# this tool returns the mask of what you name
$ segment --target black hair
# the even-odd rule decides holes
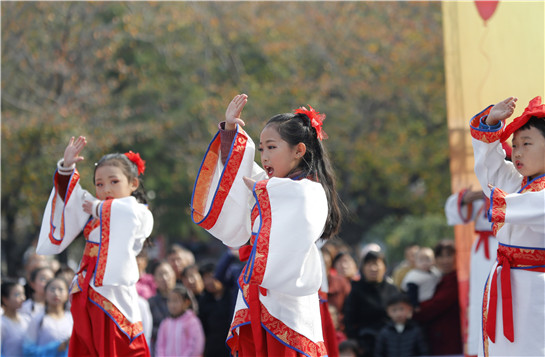
[[[363,268],[363,266],[369,263],[373,263],[379,260],[381,260],[385,265],[386,267],[386,260],[385,255],[381,252],[379,252],[371,250],[362,258],[360,266],[360,272]]]
[[[322,185],[325,191],[328,202],[328,217],[321,238],[326,239],[330,238],[336,235],[339,231],[342,219],[341,210],[341,202],[336,190],[336,181],[332,167],[327,153],[321,141],[317,136],[316,130],[311,124],[309,117],[305,114],[284,113],[276,115],[269,119],[266,126],[274,126],[282,139],[288,143],[292,147],[300,143],[306,144],[306,151],[299,165],[295,170],[301,170],[302,177],[309,177],[318,182]]]
[[[138,168],[125,154],[119,153],[112,153],[104,155],[95,165],[95,168],[93,178],[93,183],[95,183],[95,179],[96,171],[99,167],[104,166],[112,166],[120,168],[126,177],[130,183],[134,178],[138,179],[139,183],[137,188],[132,194],[140,203],[147,204],[148,200],[143,184],[143,180],[139,177]]]
[[[198,304],[196,299],[194,295],[191,290],[187,288],[182,284],[176,284],[172,291],[171,292],[177,294],[187,301],[190,301],[191,305],[190,303],[189,309],[193,310],[197,315],[198,313]]]
[[[212,262],[207,262],[200,267],[199,272],[202,275],[200,276],[204,276],[206,274],[214,274],[216,270],[216,264]]]
[[[183,277],[187,277],[187,276],[190,272],[195,271],[200,274],[200,270],[198,265],[196,264],[192,264],[187,266],[183,269],[183,270],[181,274]]]
[[[444,252],[448,255],[454,255],[456,252],[454,241],[446,239],[441,241],[434,247],[434,253],[436,257],[441,256]]]
[[[520,127],[517,131],[522,130],[531,129],[529,128],[533,127],[540,131],[541,135],[545,138],[545,118],[539,118],[535,116],[532,116],[524,125]]]
[[[344,352],[351,351],[357,354],[360,353],[358,344],[355,340],[349,339],[348,339],[339,343],[339,352]]]
[[[4,298],[9,299],[12,290],[15,286],[20,285],[17,280],[7,278],[2,280],[0,291],[1,289],[1,297],[0,299],[1,305],[5,305],[3,300]]]
[[[338,262],[342,257],[346,255],[353,259],[353,258],[350,253],[342,251],[341,251],[332,259],[331,266],[335,266],[336,262]]]
[[[387,307],[400,303],[404,303],[412,307],[413,305],[409,297],[406,293],[398,293],[389,297],[386,301],[386,307]]]
[[[51,279],[47,282],[44,288],[44,291],[47,291],[48,287],[55,281],[61,281],[64,285],[67,291],[67,295],[68,293],[69,287],[69,283],[63,278],[59,276]],[[48,310],[47,312],[48,307],[47,300],[46,298],[44,302],[45,306],[45,314],[47,314]],[[65,301],[63,306],[64,310],[66,310],[69,298],[67,301]]]

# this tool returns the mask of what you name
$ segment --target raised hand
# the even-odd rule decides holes
[[[254,183],[255,185],[256,180],[252,179],[248,177],[244,176],[243,179],[244,182],[247,187],[250,191],[253,191]]]
[[[69,167],[78,162],[84,160],[84,157],[80,156],[79,155],[87,143],[85,137],[80,136],[76,139],[72,136],[65,150],[64,155],[64,160],[63,167]]]
[[[226,119],[225,128],[227,130],[232,130],[236,129],[236,124],[243,126],[245,125],[244,121],[240,117],[242,111],[246,103],[247,103],[248,97],[246,94],[239,94],[233,98],[228,107],[225,114]]]
[[[500,102],[493,106],[489,113],[488,117],[486,119],[486,124],[491,126],[497,124],[501,120],[509,118],[513,113],[516,106],[516,101],[519,99],[515,97],[508,97],[508,98]]]

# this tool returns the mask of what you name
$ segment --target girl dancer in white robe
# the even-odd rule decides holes
[[[279,114],[270,119],[261,133],[259,148],[263,168],[254,163],[254,144],[242,127],[244,123],[239,117],[248,97],[242,93],[233,99],[226,112],[226,120],[210,144],[196,180],[192,200],[192,216],[194,221],[229,246],[238,247],[250,242],[241,249],[241,259],[245,254],[248,260],[239,279],[239,292],[234,315],[227,342],[232,354],[240,356],[326,356],[327,352],[323,341],[318,290],[322,282],[322,270],[320,252],[316,245],[317,240],[334,236],[340,224],[340,210],[330,166],[321,142],[325,135],[321,127],[325,115],[303,108],[296,110],[294,114]]]

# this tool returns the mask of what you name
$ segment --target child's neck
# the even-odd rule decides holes
[[[64,317],[64,313],[65,313],[63,305],[56,305],[52,306],[48,306],[47,309],[47,315],[48,315],[54,318],[59,319],[63,317]]]
[[[19,320],[19,315],[16,309],[5,309],[4,307],[4,315],[12,320],[17,321]]]
[[[184,315],[187,311],[187,309],[183,311],[176,315],[172,315],[172,318],[176,319]]]

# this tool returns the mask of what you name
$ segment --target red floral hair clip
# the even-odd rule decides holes
[[[145,162],[146,161],[141,158],[139,153],[135,153],[131,151],[129,151],[129,152],[125,154],[130,161],[134,163],[137,167],[139,175],[143,174],[145,170]]]
[[[323,122],[327,116],[324,114],[322,114],[316,111],[309,105],[309,111],[304,107],[299,108],[294,111],[297,114],[305,114],[310,120],[312,127],[316,130],[317,136],[319,140],[326,139],[329,137],[322,128]]]

